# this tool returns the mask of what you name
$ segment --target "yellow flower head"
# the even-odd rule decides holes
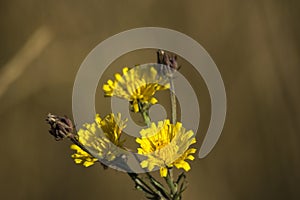
[[[196,152],[196,149],[192,148],[189,148],[191,144],[195,143],[196,141],[193,131],[187,131],[183,128],[181,123],[177,122],[176,125],[170,124],[169,120],[159,121],[157,127],[155,123],[152,123],[150,128],[144,129],[140,131],[142,137],[136,139],[136,142],[140,144],[140,148],[138,148],[138,153],[146,156],[147,158],[141,162],[141,168],[148,168],[151,172],[156,166],[160,168],[160,175],[165,178],[167,174],[167,168],[175,166],[177,169],[182,168],[186,171],[190,170],[190,165],[184,160],[193,160],[194,158],[192,154]]]
[[[76,145],[72,145],[71,148],[77,151],[72,157],[76,163],[80,163],[87,167],[93,165],[98,159],[104,159],[110,161],[114,160],[120,153],[118,150],[118,146],[122,148],[123,143],[120,139],[121,133],[123,128],[125,128],[125,121],[121,121],[121,116],[119,113],[116,117],[113,113],[108,115],[103,119],[97,114],[93,123],[89,124],[83,124],[84,128],[79,130],[78,133],[79,142],[87,149],[89,150],[92,155],[86,152]]]
[[[123,69],[123,77],[119,73],[115,74],[115,81],[109,80],[102,86],[106,96],[114,96],[128,100],[131,104],[133,112],[140,112],[141,106],[147,108],[151,105],[157,103],[157,99],[153,95],[157,92],[156,91],[168,89],[170,86],[167,77],[158,72],[155,66],[144,65],[138,66],[130,70],[127,67]]]

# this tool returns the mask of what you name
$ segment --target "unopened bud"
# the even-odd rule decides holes
[[[180,66],[179,68],[177,61],[177,56],[173,54],[174,55],[169,54],[162,50],[158,50],[157,53],[157,63],[160,64],[166,65],[171,68],[175,70],[179,70]]]
[[[74,133],[73,135],[74,128],[73,124],[71,120],[65,116],[63,117],[54,115],[50,113],[47,116],[46,120],[50,127],[49,133],[57,140],[61,140],[67,137],[72,138],[70,137],[74,137]]]

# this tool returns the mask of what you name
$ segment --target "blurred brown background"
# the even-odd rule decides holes
[[[221,138],[209,156],[202,160],[196,159],[192,164],[192,171],[188,174],[189,186],[184,199],[222,200],[259,199],[300,199],[299,183],[300,179],[300,126],[300,92],[299,88],[300,80],[300,47],[299,36],[300,2],[295,0],[283,1],[239,1],[235,0],[187,1],[152,0],[88,1],[13,0],[0,2],[1,51],[0,56],[0,102],[1,130],[0,199],[143,199],[143,194],[135,190],[133,184],[125,174],[111,169],[104,171],[98,167],[86,169],[74,164],[70,157],[69,142],[57,142],[47,133],[48,127],[44,121],[46,114],[50,112],[72,116],[71,98],[73,82],[80,64],[86,56],[97,44],[110,36],[128,29],[146,26],[164,27],[180,31],[192,37],[205,47],[216,63],[222,75],[227,92],[228,110],[226,123]],[[145,57],[132,56],[123,64],[139,63]],[[209,108],[204,106],[201,110],[206,124],[209,118]],[[196,83],[199,78],[190,76],[191,83]],[[104,81],[116,71],[109,71]],[[209,105],[209,100],[202,100],[202,105]],[[200,132],[205,132],[205,125],[203,125]],[[199,134],[198,139],[202,140],[203,134]],[[150,58],[148,53],[145,62]]]

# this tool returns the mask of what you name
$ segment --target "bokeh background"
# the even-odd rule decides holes
[[[0,2],[0,102],[1,130],[0,199],[7,199],[143,199],[143,194],[135,190],[133,184],[126,174],[110,169],[105,171],[96,166],[86,169],[73,163],[70,156],[69,142],[57,142],[47,133],[48,127],[44,120],[48,112],[72,116],[72,89],[77,70],[88,53],[99,43],[110,36],[131,28],[150,26],[170,28],[187,34],[202,44],[212,57],[219,68],[226,87],[228,106],[227,120],[221,137],[214,149],[205,159],[196,159],[192,164],[192,170],[188,174],[189,186],[183,199],[223,200],[258,199],[300,199],[299,183],[300,179],[300,106],[300,77],[300,44],[299,37],[300,2],[295,0],[281,1],[262,0],[252,1],[225,0],[195,1],[145,0],[141,1],[128,0],[110,1],[98,0],[88,1],[12,0]],[[199,86],[203,92],[199,94],[203,122],[197,135],[199,147],[206,131],[210,113],[209,99],[202,79],[189,72],[186,62],[182,61],[184,74],[195,87]],[[122,65],[132,65],[155,60],[155,51],[146,51],[121,57],[113,64],[121,69]],[[97,111],[103,109],[106,98],[102,103],[100,90]],[[117,71],[109,69],[101,83]]]

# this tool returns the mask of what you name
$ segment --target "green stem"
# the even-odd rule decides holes
[[[78,140],[74,135],[75,134],[72,135],[69,137],[70,139],[73,143],[74,144],[81,148],[82,150],[90,154],[91,155],[92,155],[89,151],[89,150],[84,147]]]
[[[158,181],[148,172],[146,172],[146,174],[148,177],[151,183],[163,196],[169,200],[173,199],[171,197],[171,196],[162,184]]]
[[[176,195],[177,193],[177,185],[178,184],[174,183],[173,178],[173,174],[172,169],[168,169],[168,172],[166,177],[165,178],[166,181],[171,191],[171,193],[172,197],[178,196]]]
[[[135,183],[136,184],[136,188],[140,189],[146,193],[154,196],[158,196],[159,198],[159,194],[157,194],[157,192],[153,189],[146,183],[140,178],[138,176],[136,173],[127,173]]]
[[[148,111],[142,111],[142,115],[147,126],[148,127],[150,127],[151,123],[151,121],[150,117],[148,113]]]
[[[139,112],[141,113],[145,123],[146,123],[147,127],[150,127],[151,121],[149,114],[149,110],[144,107],[140,101],[138,104],[139,108]]]
[[[164,197],[168,198],[166,199],[171,199],[168,197],[170,197],[168,193],[160,182],[157,181],[149,172],[145,171],[145,173],[150,181],[150,182],[153,187],[148,186],[143,180],[142,180],[145,185],[147,185],[147,187],[151,189],[152,192],[153,190],[154,196],[156,196],[160,198],[160,200],[164,200],[165,199]],[[138,157],[137,157],[135,153],[134,156],[137,160],[139,162],[141,162]],[[138,176],[137,174],[136,176]]]
[[[169,76],[170,87],[170,91],[171,109],[171,122],[174,126],[176,124],[177,120],[177,114],[176,101],[175,88],[173,80],[173,74],[171,74],[170,78]],[[166,178],[165,178],[168,185],[171,191],[172,197],[174,197],[174,199],[180,199],[180,195],[178,198],[178,190],[177,185],[178,184],[174,183],[173,175],[173,171],[172,169],[168,169],[168,173]]]
[[[177,115],[176,110],[177,112],[176,105],[176,100],[175,89],[173,80],[172,75],[169,79],[170,85],[170,92],[171,108],[171,123],[175,125],[175,124],[177,120]]]

